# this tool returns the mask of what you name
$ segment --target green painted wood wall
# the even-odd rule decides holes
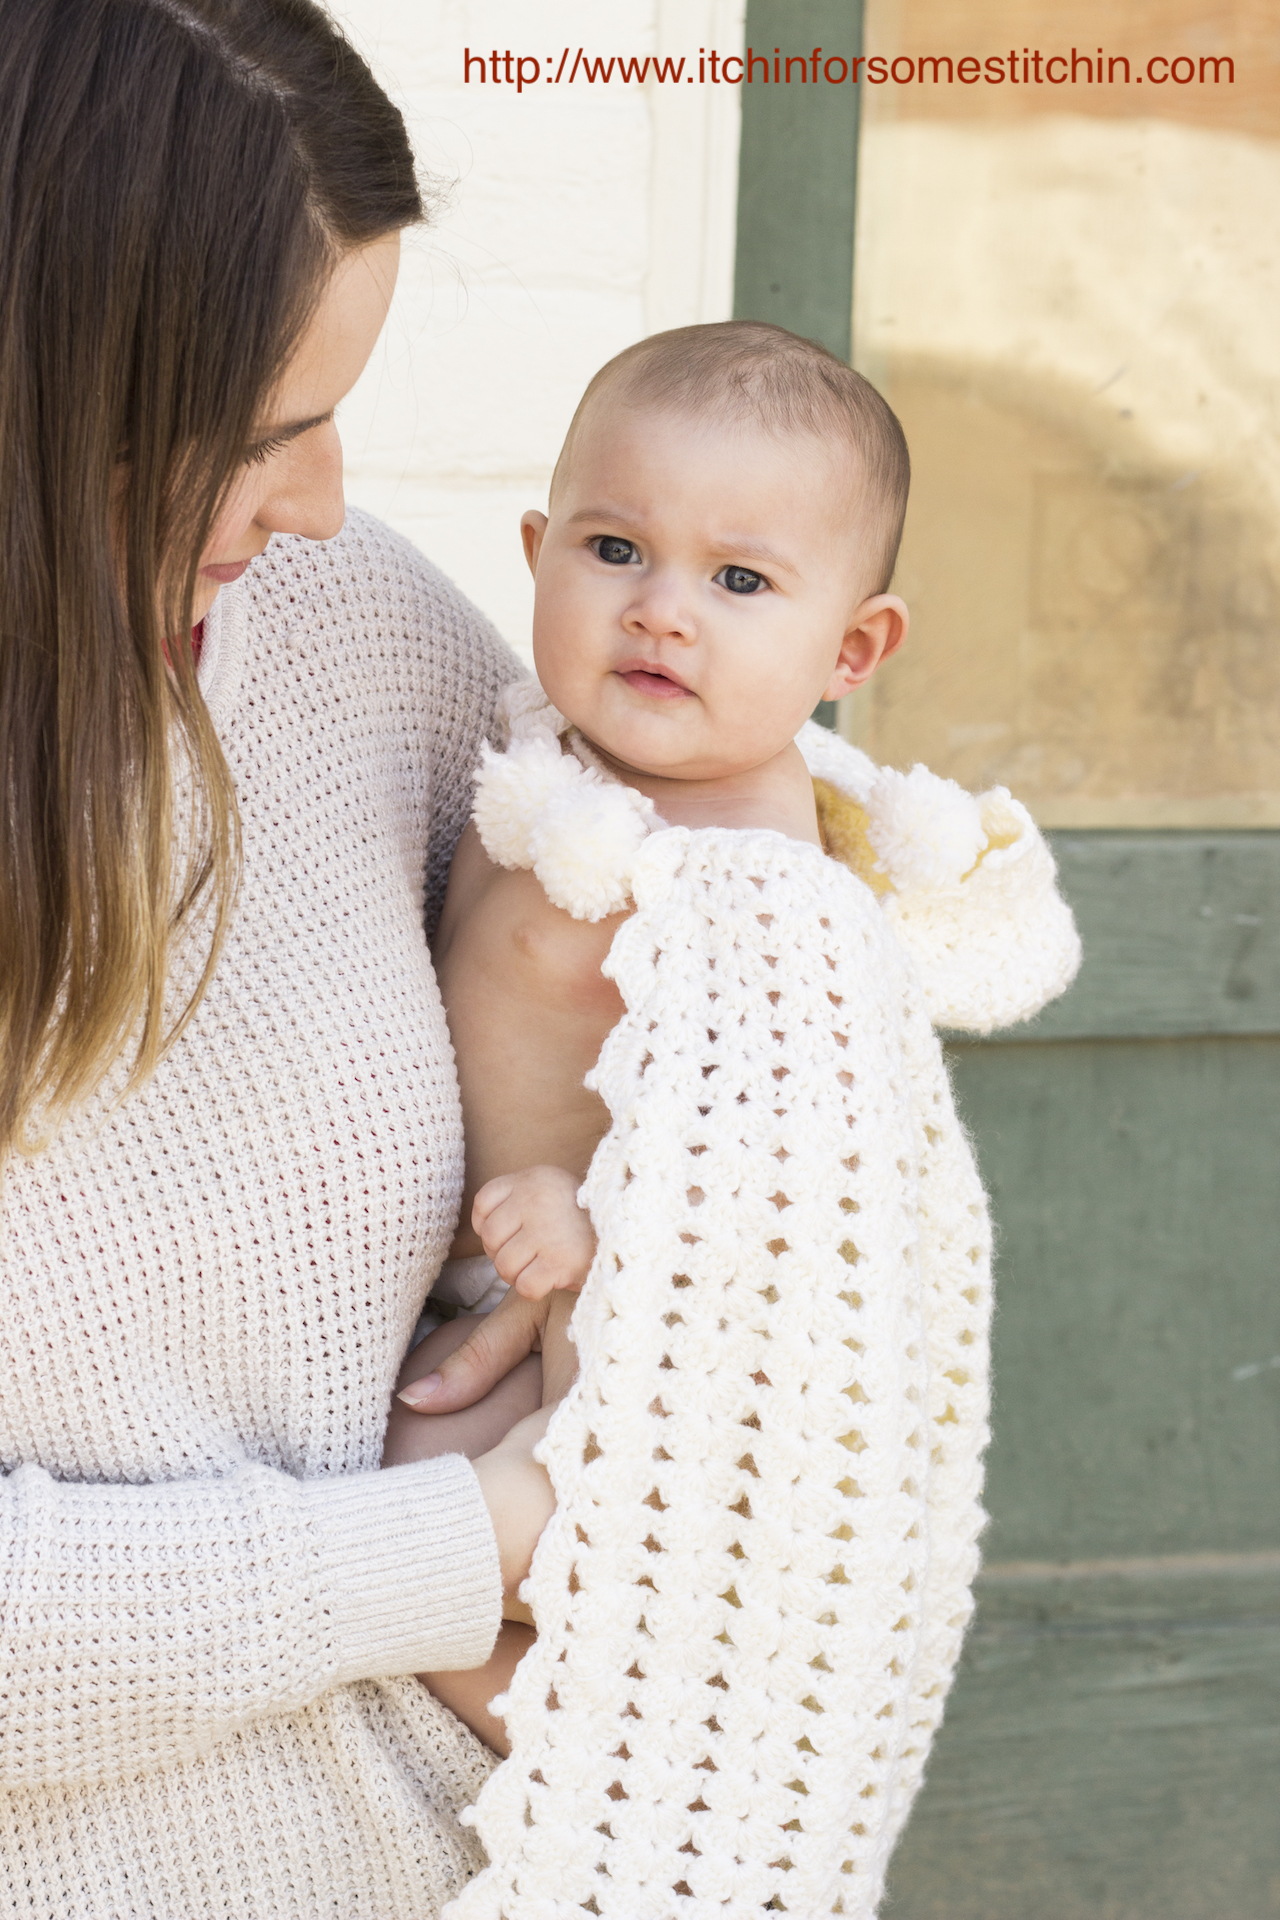
[[[846,361],[851,353],[851,302],[860,94],[855,87],[800,82],[798,65],[790,85],[760,75],[742,89],[742,121],[736,232],[734,317],[768,321],[818,341]],[[747,0],[745,46],[772,64],[776,49],[812,59],[815,47],[849,59],[862,50],[863,0]],[[836,725],[835,703],[821,702],[813,716],[830,728]]]
[[[1280,1098],[1280,835],[1272,833],[1058,833],[1051,836],[1086,945],[1079,984],[1038,1021],[995,1042],[951,1046],[952,1073],[998,1220],[994,1443],[988,1461],[989,1530],[977,1617],[922,1797],[891,1872],[892,1920],[1261,1920],[1280,1913],[1280,1186],[1275,1145]]]
[[[797,65],[790,84],[779,84],[759,74],[743,91],[735,270],[735,317],[766,320],[821,342],[842,359],[850,358],[855,197],[860,95],[858,88],[800,81]],[[746,47],[772,64],[775,53],[812,56],[815,48],[848,58],[862,51],[862,0],[747,0]]]
[[[996,1041],[948,1048],[959,1103],[974,1140],[998,1224],[994,1442],[988,1465],[989,1528],[977,1616],[920,1801],[893,1866],[885,1915],[893,1920],[1266,1920],[1280,1915],[1280,920],[1280,833],[1058,833],[1052,837],[1088,956],[1077,986],[1036,1022]],[[849,354],[858,103],[854,89],[744,88],[735,312],[780,323]],[[832,0],[748,1],[747,43],[757,49],[859,51],[862,8]]]

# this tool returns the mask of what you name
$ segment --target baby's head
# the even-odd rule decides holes
[[[594,376],[574,416],[552,480],[548,515],[527,513],[521,527],[535,580],[534,653],[539,678],[554,704],[620,768],[677,779],[712,780],[762,764],[786,747],[820,698],[834,699],[864,681],[906,635],[907,608],[889,592],[909,485],[909,457],[899,421],[871,385],[820,346],[762,322],[730,322],[662,332],[624,351]]]

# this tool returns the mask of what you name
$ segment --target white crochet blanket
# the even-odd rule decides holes
[[[915,1795],[972,1606],[986,1407],[991,1229],[929,1017],[976,1026],[1027,1014],[1067,983],[1079,952],[1040,836],[1006,795],[978,803],[930,776],[883,776],[839,741],[802,739],[819,772],[862,804],[897,884],[881,896],[817,849],[765,831],[665,829],[633,794],[629,829],[597,768],[560,752],[560,717],[530,692],[514,713],[512,750],[486,765],[476,815],[494,857],[537,869],[594,918],[607,885],[585,901],[573,860],[591,826],[572,789],[603,814],[588,881],[611,877],[635,900],[606,964],[627,1006],[592,1076],[613,1120],[584,1186],[600,1249],[574,1318],[581,1373],[542,1446],[559,1502],[526,1584],[539,1632],[504,1701],[512,1752],[484,1788],[473,1816],[492,1863],[447,1910],[451,1920],[567,1920],[586,1911],[616,1920],[876,1913],[891,1849]]]

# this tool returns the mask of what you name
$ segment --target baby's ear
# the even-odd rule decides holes
[[[894,594],[878,594],[867,599],[855,610],[842,641],[835,669],[823,696],[827,700],[838,699],[853,688],[866,682],[882,661],[898,650],[907,637],[910,616],[904,600]]]
[[[520,526],[525,557],[531,572],[536,576],[537,560],[548,523],[547,516],[543,513],[536,510],[528,510],[522,516]]]

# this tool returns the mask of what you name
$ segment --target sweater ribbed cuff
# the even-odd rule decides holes
[[[449,1455],[386,1470],[307,1483],[303,1490],[321,1545],[322,1577],[331,1615],[338,1668],[334,1684],[423,1671],[473,1668],[482,1665],[491,1653],[501,1621],[502,1591],[497,1545],[488,1511],[470,1462],[460,1455]]]

